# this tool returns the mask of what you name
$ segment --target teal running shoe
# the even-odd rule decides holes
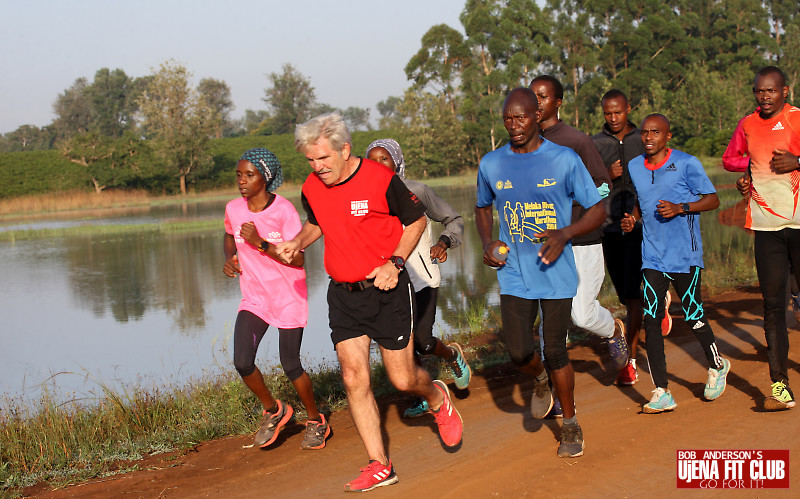
[[[672,410],[677,407],[677,405],[669,391],[659,387],[653,390],[653,395],[649,403],[645,404],[642,409],[644,413],[652,414]]]
[[[709,368],[708,373],[708,379],[704,391],[704,397],[710,401],[714,400],[720,396],[724,391],[726,387],[726,378],[730,369],[730,362],[726,359],[722,360],[723,365],[722,369],[717,369],[713,367]]]
[[[417,399],[415,404],[404,411],[403,418],[416,418],[422,416],[430,411],[428,403],[426,399],[422,397]]]
[[[467,388],[471,379],[471,369],[464,356],[463,351],[460,345],[456,343],[451,343],[447,346],[451,348],[454,354],[454,358],[449,363],[454,375],[456,388],[463,390]]]

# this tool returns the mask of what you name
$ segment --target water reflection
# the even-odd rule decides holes
[[[211,368],[229,368],[232,349],[229,345],[240,295],[238,281],[223,275],[222,229],[215,231],[181,234],[146,233],[119,235],[90,235],[0,244],[0,260],[5,284],[0,291],[0,310],[7,319],[0,328],[0,394],[35,393],[40,382],[58,372],[84,373],[79,376],[57,376],[58,389],[81,392],[92,390],[86,372],[112,385],[130,382],[159,383],[165,380],[176,382]],[[442,268],[443,282],[440,293],[440,313],[437,332],[445,335],[462,324],[460,317],[474,299],[484,306],[496,282],[494,272],[481,264],[480,246],[471,221],[467,222],[464,246],[453,250]],[[322,263],[323,244],[319,241],[306,251],[310,317],[301,352],[307,365],[336,361],[329,335],[326,296],[328,278]],[[97,222],[125,224],[181,219],[183,209],[175,206],[146,213],[137,208],[129,217],[105,218]],[[474,201],[474,188],[439,188],[440,194],[467,217],[471,217]],[[259,362],[277,363],[277,338],[268,333],[260,349]],[[221,220],[225,201],[188,210],[187,220],[213,213]],[[35,222],[43,227],[52,222],[46,220]],[[292,199],[298,209],[300,200]]]
[[[231,367],[231,335],[240,296],[238,281],[223,275],[222,230],[197,233],[84,236],[0,244],[0,263],[4,286],[0,286],[0,310],[4,319],[0,325],[0,394],[25,394],[35,397],[41,382],[53,374],[65,371],[84,374],[55,378],[60,391],[88,392],[96,387],[86,380],[86,372],[112,386],[129,383],[154,384],[176,383],[209,370]],[[482,264],[482,253],[473,218],[475,187],[436,188],[437,192],[465,217],[465,244],[453,250],[443,266],[436,334],[446,335],[467,325],[465,316],[487,310],[499,302],[495,271]],[[326,293],[328,278],[322,263],[323,241],[311,245],[306,254],[310,315],[301,353],[307,366],[336,360],[328,331]],[[717,223],[714,213],[701,220],[708,273],[733,273],[736,268],[753,271],[751,237],[741,229]],[[180,206],[113,219],[115,223],[129,224],[133,220],[165,221],[182,217]],[[261,345],[258,363],[278,363],[276,331],[270,330]],[[217,216],[221,222],[225,202],[186,207],[187,218]]]

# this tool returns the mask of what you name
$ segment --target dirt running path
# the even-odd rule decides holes
[[[559,421],[533,419],[528,410],[531,382],[507,366],[475,374],[469,393],[455,403],[466,425],[460,450],[448,454],[439,443],[432,416],[409,422],[399,418],[409,399],[398,397],[381,405],[386,441],[400,480],[398,484],[370,492],[371,497],[425,497],[552,496],[585,497],[673,496],[682,493],[676,487],[676,449],[791,449],[790,490],[687,492],[680,494],[795,497],[800,496],[800,465],[797,452],[800,448],[800,408],[778,413],[760,412],[764,390],[769,387],[759,294],[737,290],[709,300],[706,306],[722,354],[733,361],[726,394],[712,404],[701,400],[706,373],[703,351],[683,322],[678,320],[666,346],[671,389],[679,406],[674,412],[655,415],[642,414],[639,407],[649,399],[652,388],[644,353],[640,352],[640,382],[633,387],[615,388],[607,351],[597,339],[570,349],[575,372],[578,416],[585,434],[586,454],[572,460],[556,458]],[[301,426],[290,427],[271,450],[244,448],[252,442],[248,435],[204,443],[185,455],[150,458],[140,465],[147,469],[56,491],[37,485],[24,493],[51,497],[188,497],[211,496],[240,497],[342,497],[342,488],[368,460],[347,410],[331,416],[334,434],[324,451],[300,451]],[[791,333],[790,369],[793,383],[800,387],[800,334],[795,323]],[[679,306],[672,307],[673,318],[679,315]]]

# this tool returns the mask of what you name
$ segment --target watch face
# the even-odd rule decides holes
[[[405,261],[402,257],[398,256],[392,256],[390,260],[394,264],[396,268],[401,269],[405,266]]]
[[[690,210],[689,204],[688,203],[684,203],[680,206],[682,206],[682,210],[686,213],[688,213]]]

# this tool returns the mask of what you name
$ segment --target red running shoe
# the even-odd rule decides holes
[[[451,447],[458,445],[461,441],[463,429],[463,422],[459,413],[452,404],[448,388],[445,383],[440,380],[434,380],[434,385],[442,392],[444,399],[443,403],[437,411],[431,411],[434,415],[442,441],[446,446]]]
[[[394,470],[391,462],[386,466],[382,465],[379,461],[371,460],[367,467],[360,468],[361,474],[355,479],[345,485],[344,489],[348,492],[365,492],[378,487],[390,485],[398,482],[399,480]]]
[[[638,372],[631,358],[623,369],[619,373],[614,383],[621,386],[630,386],[635,384],[638,380]]]
[[[672,326],[672,319],[669,313],[669,308],[672,300],[671,297],[671,292],[667,291],[665,303],[664,316],[661,323],[661,328],[662,336],[666,336],[670,334]]]

